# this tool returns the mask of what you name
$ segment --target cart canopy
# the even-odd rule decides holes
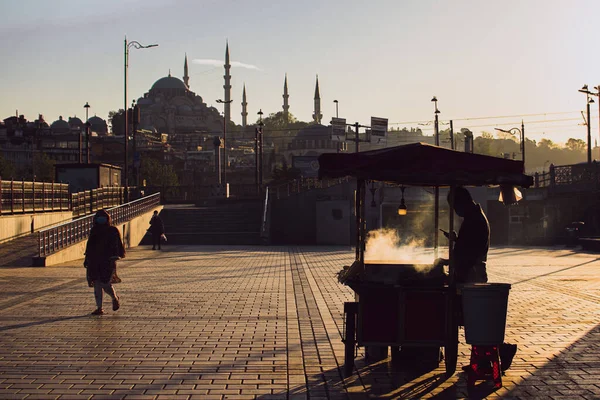
[[[319,156],[319,178],[337,178],[347,176],[368,180],[374,180],[407,185],[422,186],[446,186],[457,185],[470,186],[503,185],[519,186],[527,188],[533,184],[533,178],[524,174],[523,162],[477,154],[465,153],[423,143],[416,143],[383,149],[349,154],[341,153],[327,153]]]

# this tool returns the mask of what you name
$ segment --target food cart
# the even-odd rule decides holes
[[[515,186],[530,187],[534,178],[524,175],[523,161],[518,161],[456,151],[422,143],[416,143],[396,147],[350,154],[340,153],[322,154],[319,158],[319,178],[355,177],[357,181],[355,208],[356,222],[356,255],[354,263],[340,271],[337,279],[354,290],[357,301],[344,303],[345,376],[351,375],[353,369],[355,346],[390,347],[394,350],[413,346],[438,348],[443,347],[446,373],[449,377],[455,372],[458,352],[458,334],[460,307],[454,276],[453,246],[449,246],[449,270],[447,274],[439,268],[429,268],[428,273],[417,273],[414,265],[379,262],[364,262],[366,235],[365,208],[366,182],[376,181],[406,186],[435,187],[435,231],[434,250],[437,255],[438,217],[439,213],[438,194],[439,187],[474,186],[500,186],[506,203],[511,204],[515,200],[510,198]],[[448,231],[453,231],[453,212],[450,212]]]

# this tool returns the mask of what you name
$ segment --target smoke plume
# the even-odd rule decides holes
[[[383,228],[378,230],[370,231],[367,236],[365,255],[365,261],[386,263],[405,264],[432,264],[434,260],[430,249],[425,249],[423,241],[411,239],[405,241],[401,241],[396,230]]]

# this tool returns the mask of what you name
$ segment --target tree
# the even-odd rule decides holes
[[[584,151],[586,150],[587,146],[586,142],[581,139],[579,139],[569,138],[567,142],[566,143],[566,147],[571,150],[574,151]]]
[[[124,109],[120,109],[117,111],[110,111],[108,115],[108,119],[111,130],[114,135],[124,135]]]
[[[165,165],[152,158],[144,157],[141,161],[139,173],[140,175],[140,182],[146,181],[146,186],[178,186],[178,177],[174,170],[172,165]]]

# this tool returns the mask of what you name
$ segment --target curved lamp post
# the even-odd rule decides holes
[[[125,198],[126,203],[129,199],[128,188],[128,123],[127,90],[128,70],[129,50],[130,48],[141,49],[155,47],[159,46],[157,44],[143,45],[136,41],[130,41],[129,43],[125,36],[124,45],[124,172],[123,170],[124,176]]]
[[[499,128],[494,128],[495,130],[506,133],[513,134],[513,130],[519,133],[521,145],[520,144],[521,149],[523,165],[524,171],[525,169],[525,133],[524,122],[522,121],[521,127],[520,129],[515,127],[507,130]]]
[[[591,137],[590,111],[590,104],[594,103],[594,100],[589,96],[598,96],[600,93],[594,93],[589,91],[587,83],[582,88],[577,91],[581,92],[586,94],[586,99],[587,119],[586,123],[587,127],[587,160],[588,164],[591,164],[592,160]]]

